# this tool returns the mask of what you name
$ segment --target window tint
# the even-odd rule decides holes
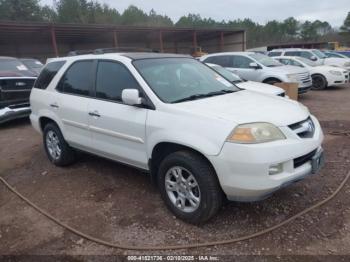
[[[233,56],[233,60],[232,67],[235,68],[250,68],[249,65],[250,63],[254,62],[254,61],[246,57],[242,56]]]
[[[65,63],[65,61],[58,61],[56,62],[52,62],[46,65],[41,72],[34,85],[34,88],[45,89],[46,89],[59,70]]]
[[[308,59],[312,59],[310,58],[314,56],[312,53],[303,51],[304,52],[299,52],[301,53],[301,57],[307,58]]]
[[[269,51],[268,56],[272,57],[277,56],[279,56],[283,53],[281,52],[270,52]]]
[[[68,93],[86,96],[90,96],[90,91],[92,88],[93,65],[93,61],[82,61],[76,62],[67,70],[62,78],[58,87],[58,90]]]
[[[220,55],[222,56],[213,56],[208,58],[203,62],[207,63],[211,63],[219,65],[223,67],[231,67],[232,65],[232,57],[230,56],[224,55]]]
[[[140,89],[138,84],[129,71],[126,67],[118,63],[105,61],[101,61],[98,65],[98,68],[96,82],[96,94],[97,98],[99,98],[117,101],[122,101],[121,96],[123,89]]]
[[[304,67],[302,64],[294,60],[290,59],[279,59],[280,62],[285,65],[289,65],[293,66]]]
[[[299,51],[286,51],[285,54],[285,56],[301,56]]]

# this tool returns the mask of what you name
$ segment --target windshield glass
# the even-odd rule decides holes
[[[235,83],[242,82],[244,81],[238,76],[239,75],[234,74],[226,69],[220,66],[211,66],[212,70],[213,69],[221,75],[231,82]]]
[[[202,63],[190,58],[161,58],[159,59],[146,59],[133,61],[133,64],[154,92],[163,102],[170,103],[178,102],[203,98],[215,95],[223,95],[223,94],[240,90],[240,89],[231,83],[213,70],[212,70]]]
[[[0,71],[13,71],[18,72],[18,71],[22,72],[24,71],[28,71],[28,69],[24,64],[17,60],[13,59],[1,59],[0,62]]]
[[[301,57],[299,57],[296,59],[307,65],[313,67],[317,65],[312,61],[308,59]]]
[[[312,51],[318,58],[322,59],[326,58],[326,55],[320,51],[318,50],[312,50]]]
[[[262,54],[257,53],[248,55],[257,61],[261,64],[267,67],[273,67],[282,66],[282,64],[276,61],[270,57]]]

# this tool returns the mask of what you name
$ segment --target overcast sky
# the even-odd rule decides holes
[[[131,0],[127,1],[117,0],[99,0],[97,2],[106,3],[115,8],[120,12],[132,4],[148,12],[153,8],[157,13],[169,15],[175,23],[182,15],[190,13],[197,13],[204,17],[210,17],[219,21],[224,20],[231,20],[239,18],[250,18],[254,21],[261,23],[265,23],[271,19],[282,20],[288,17],[292,16],[299,20],[314,20],[318,19],[323,21],[327,21],[333,26],[337,27],[341,26],[347,14],[350,10],[350,0]],[[52,4],[53,0],[40,0],[44,4]]]

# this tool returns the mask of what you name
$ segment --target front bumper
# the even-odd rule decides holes
[[[11,107],[7,107],[0,109],[0,124],[12,120],[29,116],[31,112],[31,110],[29,106],[9,106]]]
[[[291,136],[287,136],[287,139],[273,142],[257,144],[238,144],[226,142],[218,156],[209,156],[209,159],[213,165],[217,173],[222,188],[229,200],[236,201],[255,201],[263,199],[267,197],[277,190],[303,178],[315,171],[312,158],[322,152],[323,133],[317,120],[313,117],[315,128],[315,132],[313,138],[300,138],[292,135],[293,131],[286,127],[280,129],[286,134],[290,132]],[[280,173],[272,175],[268,174],[271,165],[281,164],[284,168]],[[295,161],[303,156],[309,156],[311,151],[315,153],[299,165],[295,165]]]

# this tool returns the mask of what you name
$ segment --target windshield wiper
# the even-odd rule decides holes
[[[235,90],[231,90],[223,89],[224,90],[210,92],[205,94],[197,94],[177,100],[176,100],[171,103],[176,103],[188,101],[204,98],[214,96],[226,94],[235,92],[233,91]]]

